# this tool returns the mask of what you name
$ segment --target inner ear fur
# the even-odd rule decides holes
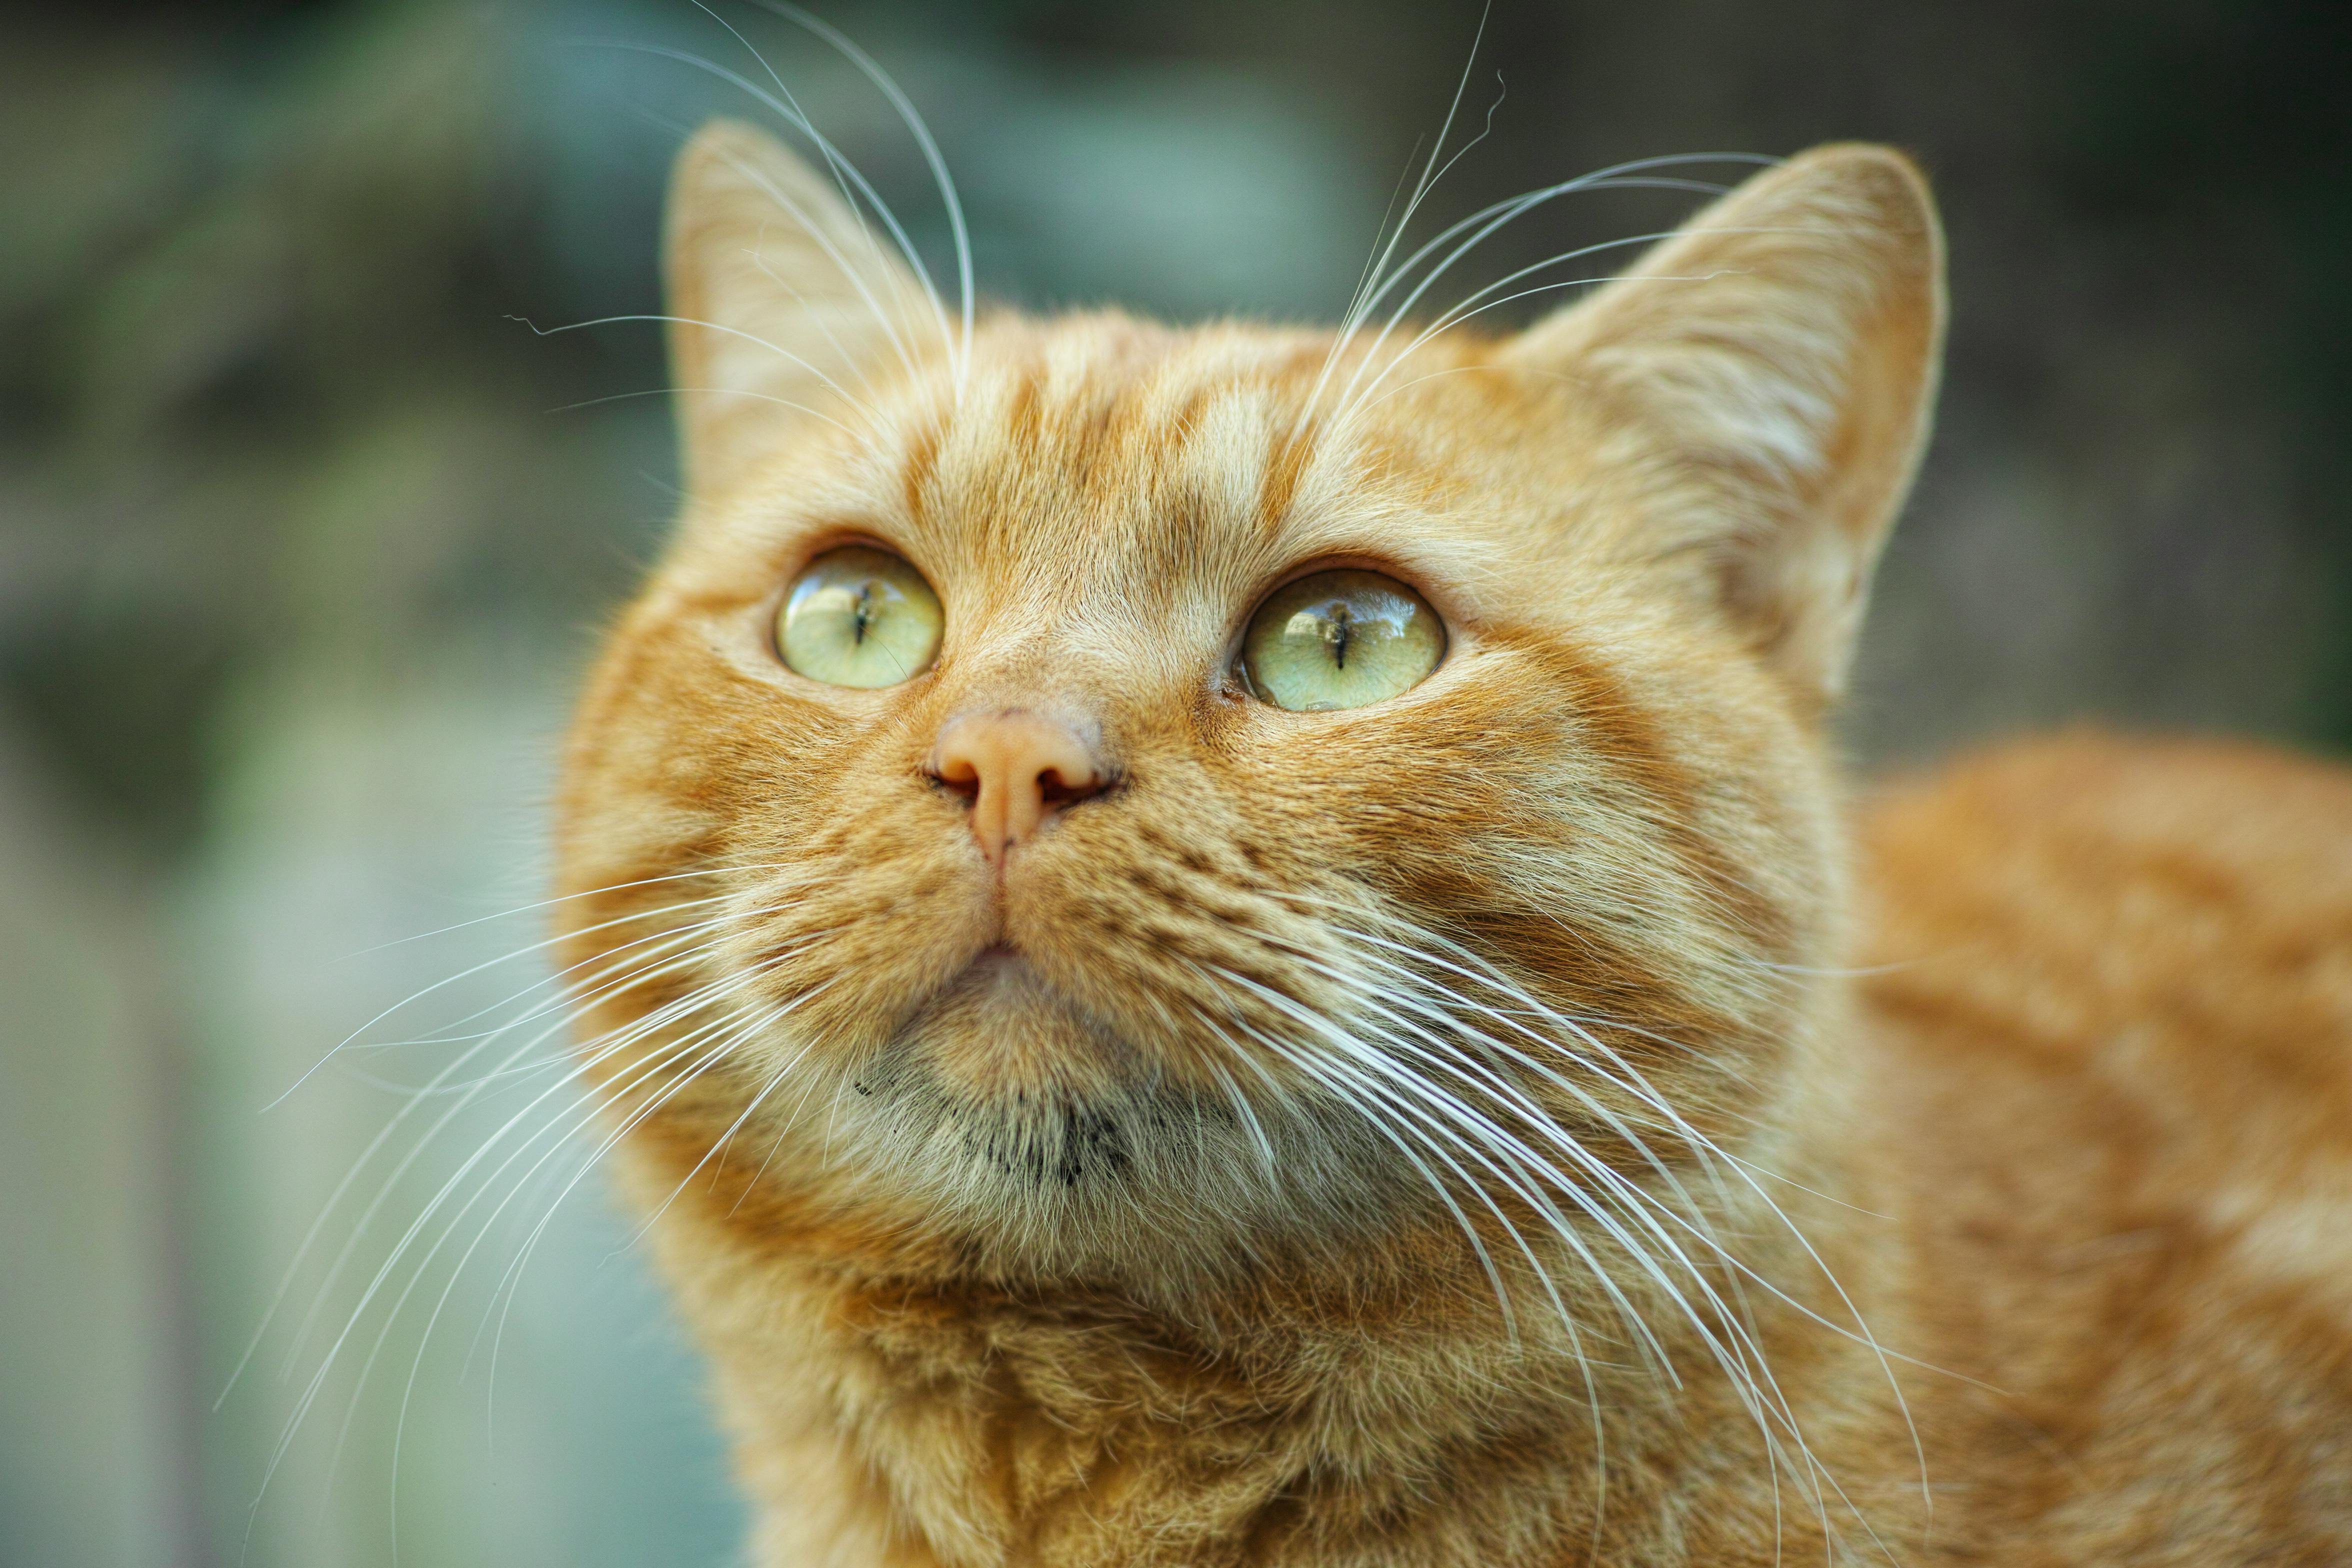
[[[911,363],[938,346],[940,330],[926,290],[877,223],[862,220],[840,188],[759,128],[721,119],[704,126],[680,152],[670,184],[665,249],[672,369],[689,492],[702,496],[727,488],[800,420],[843,419],[882,372]]]
[[[1758,175],[1698,214],[1620,279],[1532,327],[1506,349],[1507,362],[1598,391],[1663,439],[1675,474],[1696,481],[1697,502],[1660,519],[1659,556],[1706,562],[1706,589],[1760,653],[1806,695],[1827,702],[1843,690],[1874,564],[1927,445],[1946,313],[1942,232],[1925,181],[1910,160],[1885,146],[1838,143],[1815,149]]]

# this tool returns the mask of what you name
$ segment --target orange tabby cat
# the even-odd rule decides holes
[[[726,1415],[771,1568],[999,1564],[2305,1563],[2352,1562],[2352,778],[2252,748],[2066,738],[1998,753],[1850,812],[1826,737],[1876,556],[1927,431],[1944,310],[1937,222],[1915,169],[1882,148],[1830,146],[1756,176],[1613,283],[1516,337],[1154,326],[1112,313],[953,321],[824,180],[758,132],[722,122],[695,139],[677,174],[668,255],[690,500],[670,552],[612,637],[572,734],[562,813],[569,954],[602,998],[585,1051]]]

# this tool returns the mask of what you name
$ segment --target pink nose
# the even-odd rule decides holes
[[[1014,710],[956,717],[941,730],[927,768],[932,776],[971,801],[971,828],[988,860],[1000,863],[1009,847],[1033,837],[1054,811],[1098,792],[1107,781],[1086,744],[1066,726],[1032,711]]]

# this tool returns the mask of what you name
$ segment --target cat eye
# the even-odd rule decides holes
[[[928,669],[937,656],[944,623],[940,600],[920,573],[900,556],[871,546],[845,546],[816,556],[794,582],[777,617],[776,647],[784,663],[797,673],[827,685],[874,689],[898,684]]]
[[[1447,647],[1444,622],[1417,593],[1394,578],[1364,570],[1332,570],[1310,574],[1276,590],[1255,612],[1242,641],[1242,668],[1251,692],[1268,703],[1293,711],[1322,711],[1360,707],[1393,697],[1415,686],[1435,668]]]

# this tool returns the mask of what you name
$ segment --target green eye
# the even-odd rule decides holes
[[[1320,572],[1289,584],[1270,596],[1255,614],[1243,638],[1243,668],[1250,688],[1261,699],[1285,710],[1312,711],[1350,709],[1383,700],[1414,687],[1434,668],[1447,647],[1444,627],[1435,612],[1413,590],[1388,576],[1357,569]]]
[[[778,618],[776,642],[785,665],[809,679],[837,686],[872,689],[898,684],[929,668],[938,653],[944,619],[940,599],[926,580],[904,559],[877,548],[849,545],[815,557],[793,585]]]

